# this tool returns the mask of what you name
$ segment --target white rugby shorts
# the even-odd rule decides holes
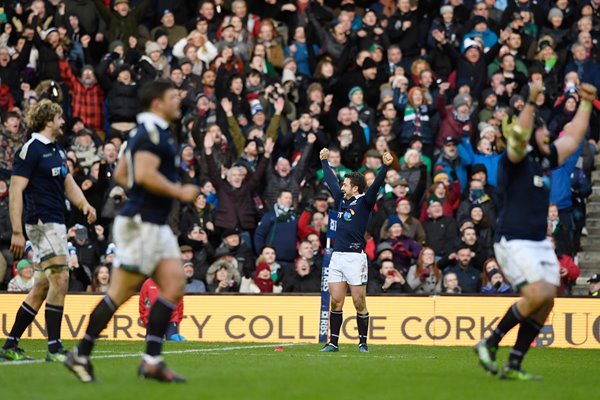
[[[499,242],[494,244],[495,255],[503,273],[515,289],[519,289],[522,285],[541,281],[545,281],[555,286],[560,286],[560,267],[559,262],[550,242],[547,240],[538,241],[522,240],[507,240],[503,237]]]
[[[65,224],[51,223],[44,223],[39,220],[38,224],[26,224],[25,229],[28,237],[32,245],[33,253],[33,261],[36,265],[56,256],[62,256],[66,257],[68,255],[67,242],[67,232]]]
[[[143,222],[140,216],[130,217],[116,216],[113,227],[113,236],[116,247],[116,251],[113,266],[119,268],[132,272],[139,273],[148,276],[152,275],[161,260],[170,259],[180,259],[181,255],[177,239],[171,229],[168,225],[160,225],[147,222]]]
[[[329,267],[328,283],[346,282],[350,285],[355,286],[366,285],[368,278],[368,265],[366,253],[342,252],[333,252],[330,262]]]

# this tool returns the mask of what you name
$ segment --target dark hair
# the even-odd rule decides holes
[[[262,253],[265,249],[269,248],[276,252],[276,250],[274,246],[269,244],[267,244],[263,246],[260,251],[260,254],[262,254]]]
[[[13,111],[7,111],[2,117],[2,121],[5,122],[9,119],[12,118],[14,118],[21,119],[21,115],[17,112]]]
[[[289,193],[293,195],[292,191],[288,189],[284,189],[286,188],[279,190],[277,194],[277,198],[280,198],[283,193]]]
[[[345,175],[344,179],[348,179],[350,182],[351,186],[356,186],[358,187],[358,191],[359,193],[363,193],[366,187],[366,180],[364,175],[357,172],[352,172]]]
[[[168,90],[175,89],[175,85],[172,81],[165,79],[159,79],[148,83],[141,87],[139,94],[140,105],[143,110],[148,111],[150,108],[154,100],[161,99],[165,96],[165,94]]]

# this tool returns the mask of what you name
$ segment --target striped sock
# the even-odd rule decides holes
[[[30,306],[27,303],[23,302],[16,315],[15,320],[10,332],[4,345],[3,344],[3,349],[7,349],[12,348],[17,346],[20,339],[22,335],[27,328],[33,321],[37,314],[37,310],[35,310]]]
[[[329,342],[334,345],[338,346],[339,335],[343,319],[343,311],[331,311],[330,316],[330,338]]]
[[[65,307],[61,306],[53,305],[46,303],[45,312],[46,326],[48,338],[48,351],[51,353],[56,353],[62,346],[60,341],[61,325],[64,308]]]
[[[95,341],[100,334],[106,327],[109,322],[116,311],[117,307],[107,294],[98,304],[90,316],[90,320],[83,339],[81,341],[77,347],[77,355],[86,357],[90,355]]]
[[[519,312],[517,308],[517,303],[514,303],[508,310],[486,342],[488,347],[492,348],[496,348],[499,344],[504,336],[514,327],[518,324],[523,321],[523,318]]]
[[[508,363],[511,368],[519,370],[523,359],[530,347],[532,342],[538,335],[542,327],[539,323],[530,318],[529,318],[521,322],[516,342],[509,355]]]
[[[362,344],[366,344],[367,342],[368,331],[369,321],[369,314],[367,313],[363,314],[357,313],[357,326],[359,334],[359,343]]]
[[[161,297],[159,297],[154,304],[150,312],[148,324],[148,334],[146,338],[146,354],[155,357],[160,355],[162,348],[163,338],[167,330],[167,329],[171,315],[176,306],[176,305],[168,301]]]

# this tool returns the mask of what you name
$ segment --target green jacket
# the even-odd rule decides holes
[[[102,0],[95,0],[95,4],[101,17],[105,22],[107,26],[107,37],[109,43],[119,39],[124,42],[125,46],[128,46],[128,40],[130,36],[138,37],[138,27],[146,15],[151,5],[152,0],[143,0],[135,9],[131,9],[127,16],[123,17],[116,12],[106,8]]]
[[[240,156],[243,152],[245,147],[246,141],[246,137],[243,133],[235,117],[233,116],[228,116],[227,119],[229,131],[232,137],[236,150],[236,156]],[[281,116],[280,114],[274,114],[269,123],[266,133],[265,139],[271,137],[275,143],[278,137],[278,130],[280,122]]]

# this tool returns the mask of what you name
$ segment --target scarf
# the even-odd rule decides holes
[[[293,219],[293,208],[289,207],[289,208],[276,203],[274,206],[275,215],[278,222],[286,222],[291,219]]]
[[[454,119],[460,122],[465,123],[469,121],[470,117],[470,115],[464,116],[462,116],[454,109],[452,112]]]
[[[255,278],[254,281],[257,286],[260,290],[261,293],[272,293],[273,291],[274,282],[271,278],[265,279],[259,278]]]

